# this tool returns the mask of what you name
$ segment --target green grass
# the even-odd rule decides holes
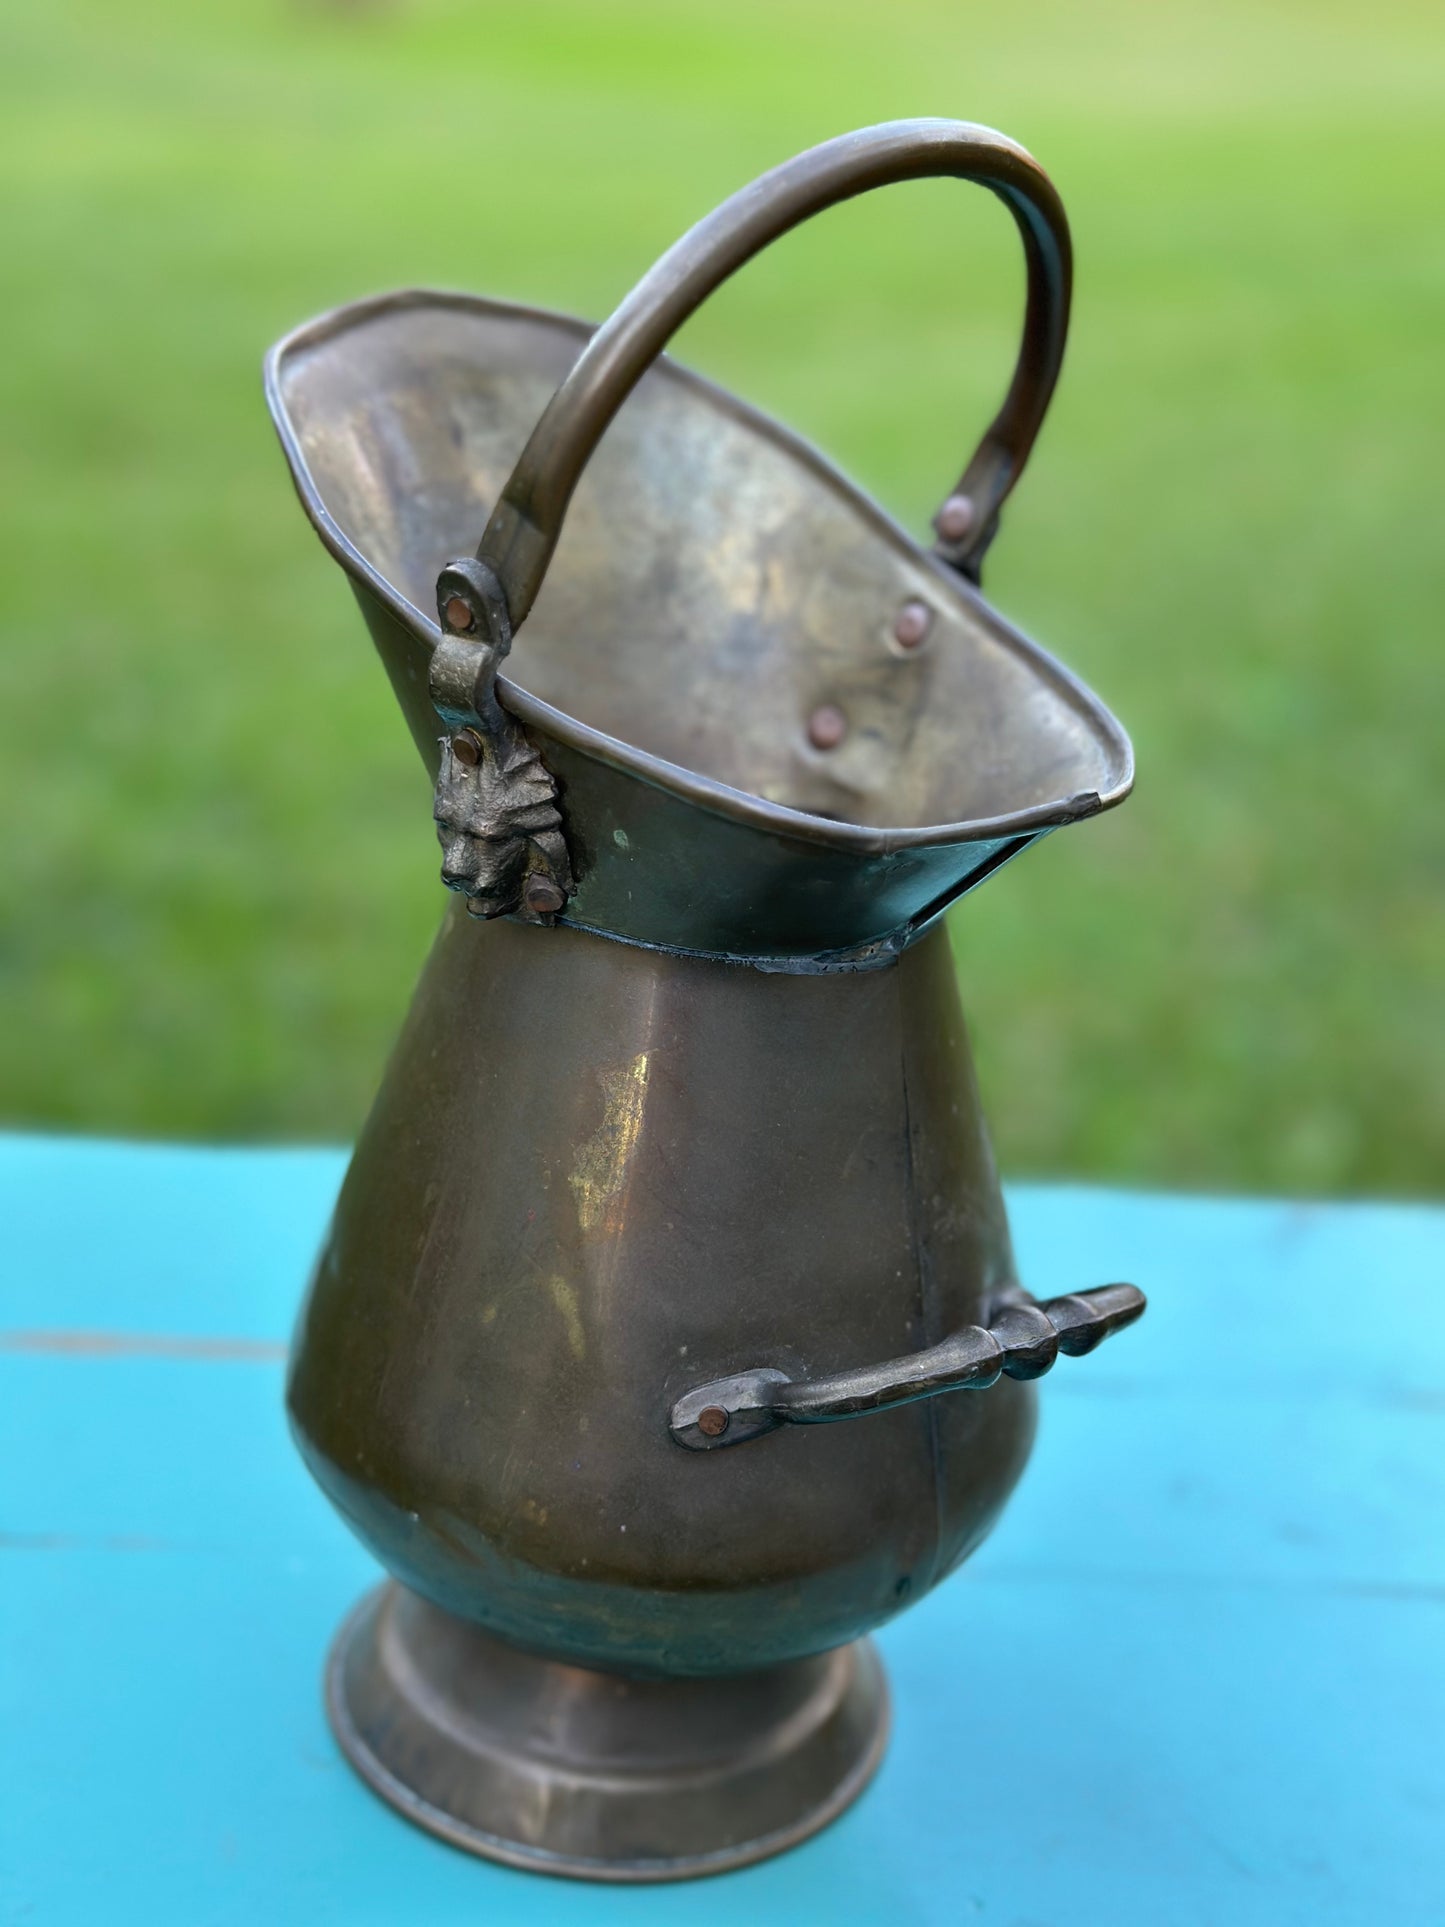
[[[261,351],[299,318],[364,292],[414,282],[473,287],[600,317],[681,228],[763,167],[836,130],[905,113],[957,114],[1005,127],[1049,166],[1071,210],[1080,262],[1075,334],[1057,407],[989,564],[990,596],[1096,686],[1135,734],[1140,786],[1121,813],[1056,837],[962,908],[952,927],[1004,1168],[1275,1191],[1432,1191],[1445,1169],[1442,671],[1445,276],[1445,76],[1435,0],[988,5],[804,0],[531,0],[526,6],[10,2],[0,21],[0,791],[8,858],[0,875],[0,1103],[9,1119],[68,1128],[240,1138],[346,1135],[357,1126],[441,906],[425,787],[349,597],[294,504],[259,394]],[[680,355],[787,418],[919,529],[1004,385],[1022,282],[1006,217],[985,195],[930,185],[841,209],[748,270],[686,332]]]

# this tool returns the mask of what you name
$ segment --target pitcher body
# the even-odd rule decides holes
[[[1032,1430],[1032,1387],[1007,1381],[984,1398],[923,1401],[852,1426],[792,1427],[723,1456],[679,1451],[668,1430],[670,1403],[689,1385],[758,1363],[812,1376],[923,1349],[986,1314],[1013,1276],[1005,1219],[979,1108],[948,943],[941,929],[880,970],[821,975],[770,973],[505,922],[477,925],[457,906],[447,917],[353,1163],[299,1329],[289,1395],[294,1425],[311,1469],[386,1567],[437,1604],[510,1640],[593,1666],[699,1675],[779,1662],[848,1641],[926,1591],[982,1538],[1021,1468]]]
[[[431,778],[443,880],[455,895],[353,1160],[298,1328],[287,1392],[295,1435],[320,1485],[394,1578],[344,1623],[327,1666],[328,1709],[340,1747],[371,1785],[410,1819],[479,1854],[577,1877],[648,1881],[716,1871],[780,1850],[824,1824],[859,1793],[880,1759],[889,1721],[883,1671],[865,1633],[939,1583],[988,1533],[1029,1452],[1036,1378],[1137,1318],[1143,1295],[1123,1283],[1032,1299],[1016,1275],[941,917],[1045,834],[1121,802],[1133,780],[1129,740],[1102,703],[983,599],[979,567],[1040,427],[1061,365],[1072,279],[1068,225],[1048,177],[1005,137],[961,123],[917,120],[831,140],[731,198],[667,253],[601,328],[476,297],[403,292],[320,317],[272,351],[267,392],[304,506],[351,582]],[[1023,345],[1006,399],[919,546],[798,438],[661,356],[674,329],[736,268],[803,219],[867,189],[938,174],[984,185],[1014,216],[1027,268]]]

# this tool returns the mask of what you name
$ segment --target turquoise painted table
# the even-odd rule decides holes
[[[1049,1378],[1036,1459],[994,1538],[965,1571],[881,1635],[896,1694],[895,1738],[879,1780],[844,1820],[788,1857],[709,1883],[635,1891],[576,1886],[475,1862],[411,1829],[369,1794],[338,1758],[319,1709],[320,1662],[337,1619],[376,1573],[300,1470],[280,1416],[283,1344],[343,1163],[326,1151],[226,1152],[0,1138],[0,1211],[8,1260],[0,1287],[0,1920],[36,1927],[506,1923],[849,1922],[1184,1927],[1445,1921],[1445,1210],[1287,1206],[1016,1186],[1009,1197],[1025,1276],[1041,1292],[1124,1276],[1150,1290],[1149,1318],[1097,1357]]]

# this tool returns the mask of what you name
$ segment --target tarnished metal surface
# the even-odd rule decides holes
[[[1133,779],[1128,739],[1100,703],[987,605],[971,578],[1036,434],[1060,365],[1070,292],[1067,226],[1047,177],[1003,137],[956,123],[914,121],[829,142],[738,195],[670,251],[603,328],[460,296],[404,294],[343,310],[289,336],[268,362],[268,393],[304,505],[350,581],[429,770],[452,904],[352,1164],[300,1323],[287,1396],[305,1460],[353,1528],[402,1584],[343,1634],[330,1678],[333,1723],[359,1770],[410,1817],[481,1853],[601,1878],[660,1878],[733,1864],[800,1838],[859,1790],[882,1745],[883,1693],[861,1636],[942,1579],[988,1532],[1029,1451],[1036,1373],[1133,1306],[1029,1301],[1016,1278],[940,913],[1042,834],[1121,800]],[[939,172],[990,186],[1018,220],[1029,277],[1023,346],[1006,403],[940,511],[928,553],[786,431],[655,356],[679,321],[733,268],[806,215],[868,187]],[[695,1446],[735,1442],[740,1379],[779,1389],[749,1451],[680,1451],[668,1421],[682,1399]],[[976,1327],[988,1356],[943,1382]],[[771,1423],[863,1411],[854,1424]]]
[[[1070,676],[852,489],[786,436],[675,367],[659,364],[622,409],[576,493],[553,567],[497,692],[537,745],[564,792],[579,884],[567,920],[644,941],[741,954],[809,956],[881,941],[948,901],[1005,849],[1122,799],[1133,781],[1128,739]],[[413,604],[404,618],[353,563],[362,608],[428,767],[435,775],[439,724],[427,690],[430,658],[441,634],[429,617],[436,571],[480,526],[536,412],[588,334],[582,326],[449,296],[352,310],[281,352],[277,378],[334,540],[343,531]],[[825,701],[840,707],[850,726],[839,748],[821,752],[807,740],[808,720]],[[927,642],[904,655],[892,635],[902,607],[921,600],[932,613]]]
[[[776,1664],[853,1638],[927,1590],[981,1539],[1020,1471],[1033,1429],[1032,1388],[1006,1379],[984,1396],[936,1400],[842,1427],[789,1428],[741,1453],[680,1452],[667,1429],[671,1403],[701,1381],[768,1362],[804,1378],[922,1349],[983,1318],[1014,1277],[1007,1228],[980,1113],[946,934],[933,932],[887,969],[836,976],[769,974],[502,920],[479,924],[457,900],[447,917],[349,1173],[297,1338],[290,1411],[310,1467],[378,1557],[414,1590],[503,1637],[588,1666],[702,1675]]]
[[[327,1670],[327,1708],[347,1754],[371,1786],[412,1821],[454,1844],[522,1868],[598,1881],[657,1881],[727,1871],[792,1846],[828,1823],[861,1792],[882,1758],[889,1715],[886,1682],[872,1642],[864,1641],[774,1671],[700,1680],[623,1679],[521,1653],[392,1585],[367,1597],[341,1630]]]

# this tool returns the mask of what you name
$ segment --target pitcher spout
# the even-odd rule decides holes
[[[287,336],[268,360],[267,393],[300,495],[322,538],[349,573],[437,788],[446,880],[486,914],[561,921],[621,939],[786,968],[850,967],[892,954],[1042,833],[1119,803],[1133,783],[1129,740],[1101,702],[987,604],[977,584],[982,557],[1042,422],[1061,362],[1070,295],[1069,231],[1051,185],[1022,151],[979,129],[917,121],[832,142],[721,207],[675,246],[598,331],[558,315],[462,296],[408,292],[343,308]],[[664,358],[670,334],[725,276],[787,228],[864,187],[917,177],[921,169],[983,181],[1011,208],[1024,241],[1028,288],[1023,346],[1006,402],[935,518],[936,545],[924,550],[798,437]],[[515,631],[525,631],[518,672],[508,659]]]

